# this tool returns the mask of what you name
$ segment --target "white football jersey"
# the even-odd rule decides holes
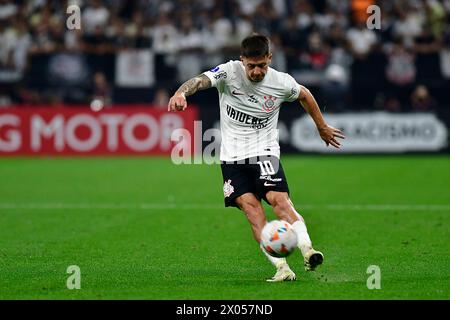
[[[217,88],[219,94],[220,110],[220,122],[221,138],[220,161],[236,161],[256,156],[271,155],[280,158],[280,151],[277,126],[280,106],[285,101],[291,102],[299,98],[300,86],[293,77],[286,73],[280,72],[269,67],[264,79],[260,82],[252,82],[247,78],[244,65],[241,61],[230,61],[204,73],[211,81],[212,86]]]

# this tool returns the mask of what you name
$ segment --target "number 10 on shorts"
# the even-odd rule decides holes
[[[275,174],[275,171],[271,162],[269,161],[271,160],[266,160],[264,161],[258,161],[257,163],[260,167],[262,176],[273,175]]]

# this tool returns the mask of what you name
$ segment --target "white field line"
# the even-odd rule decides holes
[[[226,209],[221,203],[213,204],[191,203],[101,203],[0,203],[0,210],[11,210],[15,209],[26,210],[91,210],[95,209],[110,210],[187,210],[191,209],[200,210],[215,210]],[[450,211],[450,204],[445,204],[441,205],[435,204],[309,204],[305,205],[296,205],[297,210],[319,210],[340,211],[409,211],[413,210],[420,211]]]

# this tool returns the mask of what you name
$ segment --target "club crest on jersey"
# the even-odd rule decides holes
[[[271,112],[274,108],[275,106],[275,102],[277,98],[270,95],[266,96],[264,96],[264,99],[265,101],[263,105],[263,110],[267,112]]]
[[[228,179],[224,184],[223,188],[224,196],[227,197],[228,197],[234,192],[234,188],[231,184],[232,179]]]

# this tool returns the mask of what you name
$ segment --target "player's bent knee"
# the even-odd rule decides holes
[[[259,208],[261,205],[254,195],[250,194],[247,193],[236,198],[235,202],[239,207],[242,211],[245,208]]]
[[[260,202],[252,195],[246,196],[244,195],[237,198],[236,203],[239,207],[246,215],[248,219],[252,224],[260,226],[264,225],[266,221],[264,210]]]
[[[289,198],[287,193],[285,192],[279,192],[269,191],[266,196],[266,197],[268,201],[271,205],[272,207],[279,206],[287,207],[290,206]]]
[[[287,193],[275,192],[269,192],[266,197],[273,208],[275,213],[279,219],[284,220],[290,223],[293,223],[298,220],[303,219],[296,211],[292,203],[289,198]]]

